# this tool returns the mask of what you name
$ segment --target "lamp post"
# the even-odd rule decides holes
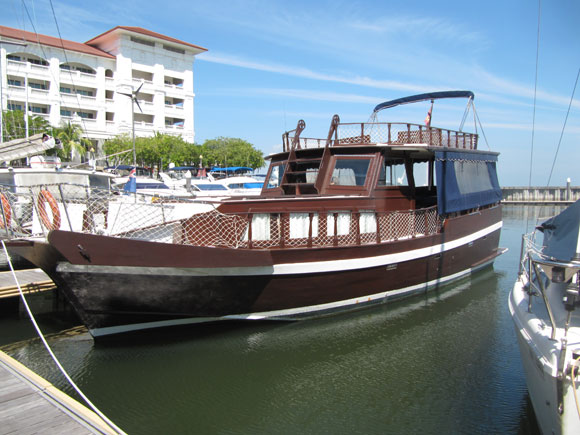
[[[1,45],[5,43],[13,45],[26,47],[28,44],[15,41],[0,40],[0,143],[3,143],[3,132],[4,128],[3,119],[3,112],[4,108],[3,103],[3,85],[4,79],[2,71],[2,65],[4,58],[2,54]],[[27,124],[27,114],[25,111],[25,120]],[[26,92],[28,96],[28,90],[29,89],[25,88]]]
[[[202,162],[203,157],[200,153],[199,159],[200,157],[199,165],[200,170],[202,167],[203,167]]]

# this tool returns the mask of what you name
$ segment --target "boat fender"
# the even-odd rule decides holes
[[[51,230],[59,229],[61,222],[61,218],[59,208],[57,203],[55,199],[51,193],[47,190],[41,190],[38,196],[37,205],[40,219],[45,228],[50,231]],[[46,207],[47,202],[49,206],[52,214],[52,223],[49,217]]]
[[[0,193],[0,198],[2,206],[3,218],[0,218],[0,228],[3,228],[10,227],[11,217],[12,211],[10,203],[4,193],[2,193],[1,195]]]

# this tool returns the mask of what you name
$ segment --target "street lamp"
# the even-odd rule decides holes
[[[200,170],[202,167],[203,167],[202,162],[203,157],[200,153],[199,159],[200,157],[199,165]]]

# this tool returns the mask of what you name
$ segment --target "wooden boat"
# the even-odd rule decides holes
[[[536,232],[525,236],[518,278],[509,297],[509,309],[513,319],[530,397],[540,429],[545,434],[580,434],[580,330],[580,223],[580,200],[557,216],[548,220],[538,227],[544,234],[543,245],[537,245],[535,238]]]
[[[283,151],[272,156],[261,196],[222,200],[214,211],[148,223],[149,212],[125,212],[125,218],[141,222],[121,231],[110,229],[119,219],[102,195],[87,194],[85,203],[76,197],[77,216],[83,216],[83,224],[72,231],[53,226],[38,237],[13,237],[8,247],[43,269],[62,289],[94,337],[142,329],[189,323],[236,319],[292,320],[327,315],[343,310],[358,309],[423,292],[491,264],[502,251],[498,246],[501,226],[501,193],[496,174],[497,152],[477,150],[478,135],[409,123],[341,123],[335,114],[326,139],[301,138],[305,123],[300,120],[296,130],[283,134]],[[468,91],[451,91],[418,95],[381,104],[374,111],[411,102],[466,97],[471,105],[474,95]],[[172,206],[159,202],[148,207]],[[59,203],[59,209],[73,206]]]

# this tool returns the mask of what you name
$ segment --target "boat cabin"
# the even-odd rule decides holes
[[[425,208],[439,204],[439,214],[468,211],[475,208],[499,202],[501,195],[496,172],[497,153],[477,150],[478,135],[416,124],[388,123],[375,123],[341,124],[338,115],[334,115],[327,140],[300,137],[305,125],[304,121],[300,121],[296,129],[283,135],[284,152],[272,156],[266,182],[262,191],[262,197],[317,197],[321,199],[331,196],[362,197],[372,199],[375,211],[406,210]]]

